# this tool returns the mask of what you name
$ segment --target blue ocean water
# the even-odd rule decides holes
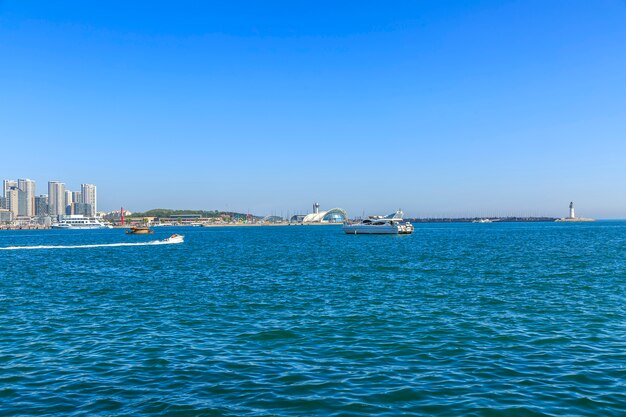
[[[498,224],[418,224],[412,236],[352,236],[335,226],[187,228],[159,228],[152,236],[128,236],[121,230],[83,231],[0,231],[0,247],[29,245],[74,245],[152,241],[178,232],[186,236],[185,244],[175,245],[22,250],[0,250],[0,415],[234,415],[351,416],[382,415],[501,416],[626,415],[626,222],[607,221],[584,224],[534,223]]]

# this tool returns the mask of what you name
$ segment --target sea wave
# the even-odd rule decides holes
[[[145,242],[134,242],[132,243],[128,242],[120,243],[98,244],[74,245],[45,245],[23,246],[17,246],[1,247],[0,250],[27,250],[50,249],[78,249],[89,248],[112,247],[141,246],[160,245],[175,244],[181,242],[173,242],[161,240]]]

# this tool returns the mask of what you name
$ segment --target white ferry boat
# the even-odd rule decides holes
[[[51,225],[51,229],[64,229],[68,230],[87,229],[96,229],[111,228],[112,226],[108,225],[93,217],[86,217],[82,215],[73,215],[69,216],[64,216],[62,220],[58,222]]]
[[[377,216],[371,216],[364,220],[354,223],[344,223],[343,229],[346,234],[411,234],[414,229],[413,225],[409,222],[404,222],[403,217],[403,212],[400,210],[385,217]]]

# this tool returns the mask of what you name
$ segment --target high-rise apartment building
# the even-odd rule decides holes
[[[83,204],[82,192],[73,191],[65,190],[65,202],[66,206],[65,213],[66,215],[70,215],[81,214],[90,215],[90,213],[86,213],[84,208],[77,209],[78,206]]]
[[[19,209],[20,191],[17,186],[8,186],[4,191],[6,200],[6,204],[7,208],[12,214],[12,219],[16,219],[19,214]]]
[[[90,216],[95,216],[97,209],[97,199],[96,186],[92,184],[81,184],[82,202],[90,206]]]
[[[3,179],[3,195],[6,199],[7,195],[7,191],[12,187],[17,187],[18,185],[17,181],[13,180],[9,180],[5,179],[4,181]]]
[[[55,216],[61,216],[65,214],[66,203],[65,202],[65,184],[61,182],[55,181],[48,181],[48,195],[49,215],[54,217]]]
[[[35,181],[28,179],[18,179],[17,183],[18,189],[22,192],[20,193],[19,210],[19,214],[23,216],[33,217],[35,214]]]
[[[73,215],[72,193],[72,191],[66,190],[65,191],[65,199],[64,197],[65,205],[65,209],[64,214],[69,215]]]
[[[41,195],[37,197],[35,197],[35,215],[38,216],[47,216],[48,214],[48,196],[46,195]]]

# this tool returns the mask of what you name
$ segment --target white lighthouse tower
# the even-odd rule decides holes
[[[556,221],[561,222],[591,222],[595,220],[591,218],[580,217],[576,217],[575,214],[574,206],[573,202],[570,202],[569,207],[569,216],[564,218],[556,219]]]

